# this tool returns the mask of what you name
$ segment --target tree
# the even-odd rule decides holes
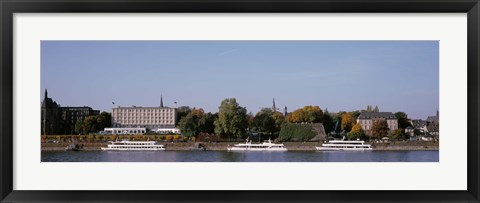
[[[347,112],[341,116],[341,126],[342,130],[346,131],[347,132],[351,131],[352,128],[356,121],[355,120],[352,113],[351,112]]]
[[[181,119],[182,118],[186,116],[186,115],[192,111],[192,109],[190,107],[186,106],[180,106],[182,107],[178,107],[176,111],[177,113],[176,124],[178,124]]]
[[[279,132],[283,123],[285,122],[285,119],[284,114],[283,114],[280,112],[274,112],[272,116],[275,122],[276,132]]]
[[[84,123],[83,125],[83,120],[77,120],[77,121],[75,125],[75,132],[79,134],[82,134],[83,132],[83,127]]]
[[[400,129],[395,130],[391,133],[390,138],[398,140],[403,140],[408,139],[408,135],[405,133],[404,129],[398,128]]]
[[[347,135],[349,139],[350,140],[362,139],[361,140],[365,139],[365,133],[362,128],[359,122],[352,127],[352,129]]]
[[[252,112],[249,112],[247,115],[247,119],[248,127],[249,129],[253,129],[254,127],[254,117],[255,117]]]
[[[328,112],[329,111],[325,110],[324,115],[323,123],[325,131],[327,134],[333,131],[334,131],[335,125],[334,121],[332,117]]]
[[[389,128],[387,122],[384,120],[374,120],[372,126],[372,137],[377,138],[375,139],[380,139],[388,135],[389,131]]]
[[[103,112],[99,115],[97,115],[93,116],[93,115],[85,117],[84,120],[78,120],[75,124],[75,132],[79,134],[83,134],[86,135],[93,132],[98,132],[104,130],[104,128],[112,126],[111,125],[111,114],[107,112]]]
[[[83,134],[87,135],[88,134],[91,132],[95,132],[97,128],[97,120],[96,116],[87,116],[83,121]]]
[[[218,118],[214,123],[215,125],[215,133],[221,135],[232,135],[240,139],[245,133],[248,126],[247,116],[247,112],[246,108],[242,107],[237,103],[235,98],[230,98],[228,99],[224,99],[219,107]]]
[[[196,109],[194,108],[185,116],[179,121],[178,126],[184,136],[194,136],[201,132],[208,133],[214,133],[214,121],[216,117],[216,115],[209,113],[205,114],[203,109]]]
[[[323,122],[323,112],[320,108],[319,106],[306,106],[304,107],[296,110],[291,113],[287,118],[288,118],[287,122],[298,123],[318,123]]]
[[[199,113],[195,113],[196,112],[192,111],[185,116],[181,118],[178,124],[178,126],[183,135],[188,136],[193,136],[197,134],[198,132],[198,126],[199,116],[203,116],[198,114],[201,114]]]
[[[407,127],[411,126],[411,123],[410,123],[406,113],[402,112],[396,112],[395,115],[396,119],[397,117],[398,123],[398,128],[406,129]]]
[[[205,114],[200,118],[198,122],[199,130],[200,132],[209,133],[213,133],[215,132],[215,128],[214,121],[218,118],[217,114],[213,114],[209,112],[210,113]]]
[[[269,108],[262,108],[255,116],[253,122],[254,130],[264,133],[272,135],[277,130],[276,127],[275,119],[273,117],[273,111]]]
[[[361,112],[357,110],[355,111],[350,112],[352,115],[354,120],[356,120],[359,116],[361,113]]]

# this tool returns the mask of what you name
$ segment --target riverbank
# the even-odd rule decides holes
[[[411,151],[434,150],[439,150],[439,143],[437,142],[413,141],[415,142],[405,141],[403,142],[373,143],[368,143],[371,144],[374,150],[383,151]],[[201,143],[197,142],[159,142],[159,144],[163,144],[167,150],[172,151],[185,151],[194,150],[198,148],[199,146],[203,146],[206,150],[211,151],[226,151],[228,146],[229,147],[239,143],[237,142],[210,142],[212,143],[204,142]],[[322,145],[318,142],[285,142],[284,144],[286,148],[290,151],[316,151],[315,147]],[[63,151],[70,143],[41,143],[41,151]],[[84,146],[82,150],[90,151],[91,150],[101,150],[101,147],[107,147],[107,143],[101,142],[103,143],[77,143]]]

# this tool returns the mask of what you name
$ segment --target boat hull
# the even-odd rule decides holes
[[[101,150],[104,151],[165,151],[165,148],[160,148],[144,149],[137,149],[121,148],[108,148],[108,147],[106,148],[102,147]]]
[[[233,147],[231,148],[227,148],[228,151],[276,151],[281,152],[288,151],[288,149],[284,148],[272,149],[274,148],[239,148]]]

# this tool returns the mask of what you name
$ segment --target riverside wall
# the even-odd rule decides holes
[[[204,148],[210,151],[226,151],[228,146],[229,147],[239,142],[200,142],[159,142],[159,144],[165,145],[166,150],[179,151],[196,150],[200,148]],[[420,141],[410,142],[406,141],[404,142],[373,143],[371,143],[374,150],[382,151],[409,150],[439,150],[439,142],[428,142]],[[316,151],[315,147],[322,144],[318,142],[285,142],[285,147],[290,151]],[[64,150],[70,143],[42,143],[41,146],[42,151],[59,151]],[[100,143],[81,143],[77,143],[84,146],[82,150],[101,150],[101,147],[106,147],[107,143],[104,142]]]

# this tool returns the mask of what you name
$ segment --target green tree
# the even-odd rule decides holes
[[[399,129],[393,131],[390,136],[391,139],[402,140],[408,139],[408,135],[405,133],[404,129],[399,128]]]
[[[198,122],[199,118],[195,115],[190,113],[180,119],[180,120],[178,124],[178,128],[179,128],[183,135],[188,136],[193,136],[197,134],[198,128]]]
[[[218,118],[215,122],[215,133],[221,135],[232,135],[240,139],[246,132],[248,125],[247,116],[247,112],[246,108],[242,107],[237,103],[235,98],[227,98],[229,99],[224,99],[219,107]]]
[[[397,112],[396,111],[395,116],[398,120],[398,128],[406,129],[407,127],[411,126],[411,123],[410,123],[406,113],[402,112]]]
[[[277,131],[275,120],[273,117],[273,113],[275,113],[269,108],[262,108],[255,116],[253,122],[254,130],[267,134],[271,135],[275,132]]]
[[[283,123],[285,123],[285,119],[284,114],[283,114],[280,112],[274,112],[272,116],[275,122],[275,133],[278,133],[280,130]]]
[[[101,112],[99,116],[99,117],[103,118],[101,120],[102,122],[100,124],[100,129],[98,130],[104,130],[104,128],[112,127],[111,126],[111,122],[112,118],[111,113],[107,112]]]
[[[87,135],[88,134],[92,132],[96,132],[98,127],[97,118],[97,116],[88,116],[84,119],[83,124],[83,134]]]
[[[327,109],[326,109],[324,113],[324,116],[323,123],[325,131],[327,134],[333,131],[334,131],[334,129],[335,125],[334,120],[330,114],[329,113]]]
[[[372,137],[376,138],[377,139],[381,139],[386,136],[387,136],[389,132],[389,128],[387,122],[384,120],[374,120],[372,126]]]
[[[83,120],[77,120],[75,126],[75,132],[79,134],[82,134],[84,132],[83,128],[84,122],[83,124]]]
[[[213,114],[209,112],[209,113],[203,115],[198,121],[199,130],[200,132],[209,133],[213,133],[215,132],[215,128],[214,121],[218,118],[217,114]]]
[[[255,117],[252,112],[249,112],[247,115],[247,121],[248,125],[247,125],[249,129],[253,129],[254,127],[254,117]]]
[[[361,140],[365,139],[366,136],[364,131],[361,126],[359,122],[352,127],[352,129],[347,135],[349,139],[350,140],[362,139]]]
[[[181,119],[182,118],[186,116],[186,115],[192,111],[192,109],[190,107],[186,106],[181,106],[177,108],[176,113],[177,113],[176,124],[178,124]]]

